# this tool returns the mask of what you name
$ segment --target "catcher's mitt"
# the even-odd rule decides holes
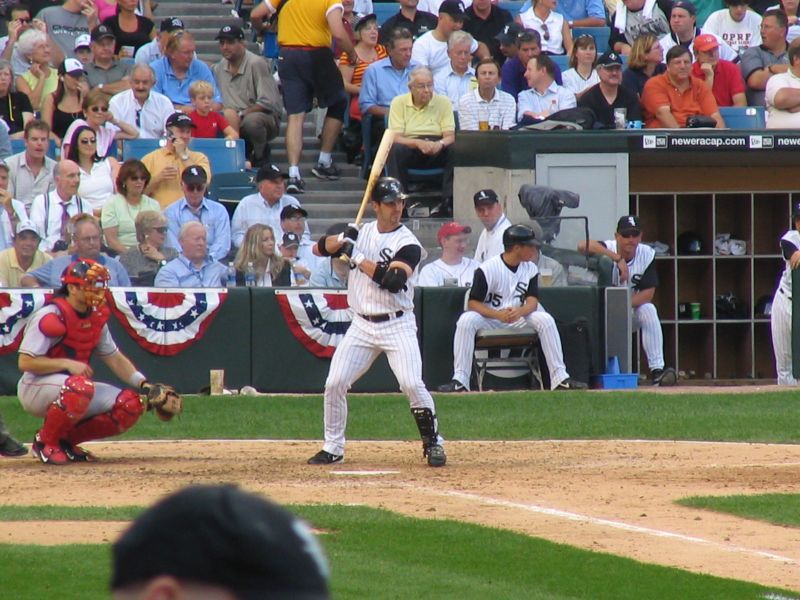
[[[168,421],[178,414],[182,413],[182,398],[173,387],[165,384],[157,383],[146,383],[142,385],[146,395],[147,410],[154,410],[159,418],[164,421]]]

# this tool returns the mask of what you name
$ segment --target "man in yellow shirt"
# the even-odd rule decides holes
[[[175,112],[166,120],[167,138],[166,145],[153,151],[142,157],[142,161],[152,176],[144,194],[156,199],[159,203],[162,211],[184,196],[181,184],[181,175],[186,168],[195,165],[202,167],[211,178],[211,170],[208,158],[202,153],[188,150],[188,145],[192,137],[192,130],[195,126],[192,120],[187,114],[180,112]]]
[[[35,224],[27,219],[17,224],[13,245],[0,253],[0,284],[7,288],[21,288],[20,280],[23,276],[50,261],[52,257],[38,249],[41,238],[38,230]]]
[[[455,141],[455,123],[452,105],[447,96],[434,93],[432,71],[426,67],[414,67],[409,76],[409,93],[395,97],[390,106],[389,115],[389,128],[397,133],[387,161],[389,175],[398,179],[406,192],[408,188],[408,168],[422,169],[443,168],[442,202],[431,211],[431,216],[448,217],[452,215],[453,186],[453,145]]]
[[[331,155],[339,135],[348,101],[341,75],[336,65],[331,47],[332,37],[336,39],[339,49],[347,54],[351,63],[355,65],[357,58],[351,40],[343,25],[343,8],[340,0],[265,0],[251,11],[251,19],[258,20],[278,13],[278,42],[280,49],[278,68],[284,103],[288,116],[285,138],[289,165],[288,194],[303,194],[305,185],[300,173],[299,166],[302,149],[302,129],[306,113],[311,110],[316,96],[318,106],[327,110],[321,136],[321,148],[318,162],[311,172],[320,180],[337,180],[341,173],[333,163]]]

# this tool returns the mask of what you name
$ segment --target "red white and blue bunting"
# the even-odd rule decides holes
[[[44,306],[46,302],[52,295],[54,291],[47,289],[36,289],[34,290],[12,290],[8,292],[0,292],[0,355],[12,353],[17,350],[21,342],[24,329],[34,312]]]
[[[150,291],[140,288],[113,288],[110,292],[111,299],[110,306],[124,328],[141,347],[156,355],[174,355],[201,339],[227,296],[227,289],[205,288],[201,290],[180,290]]]
[[[314,292],[289,290],[275,290],[276,298],[290,330],[297,340],[314,355],[321,358],[330,358],[347,331],[352,320],[352,312],[347,301],[346,291],[341,290],[325,292],[319,291]]]

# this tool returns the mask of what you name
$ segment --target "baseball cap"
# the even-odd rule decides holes
[[[374,13],[369,13],[359,18],[353,27],[354,31],[357,31],[364,27],[371,21],[377,21],[377,15]]]
[[[282,247],[298,247],[300,242],[299,238],[297,234],[293,232],[285,232],[282,237]]]
[[[476,207],[480,204],[490,204],[494,203],[499,202],[497,195],[494,190],[488,189],[484,189],[478,191],[473,197],[474,204]]]
[[[232,485],[199,485],[188,487],[161,500],[138,517],[113,545],[111,590],[117,590],[143,583],[163,574],[183,580],[222,587],[241,600],[271,599],[276,600],[326,600],[330,598],[328,587],[329,567],[318,542],[307,525],[285,509],[266,499]]]
[[[457,20],[463,20],[465,17],[465,12],[463,4],[460,0],[444,0],[439,8],[439,14],[447,14]]]
[[[58,74],[68,74],[74,77],[80,77],[87,74],[83,64],[79,60],[72,58],[67,58],[59,65]]]
[[[74,51],[82,48],[91,48],[91,36],[88,34],[83,34],[76,37],[74,45]]]
[[[244,34],[243,30],[239,27],[235,25],[224,25],[219,31],[217,35],[214,39],[217,40],[225,39],[230,40],[244,40]]]
[[[670,13],[671,15],[671,11],[677,8],[681,8],[687,11],[691,15],[696,16],[697,12],[696,6],[692,2],[688,0],[678,0],[673,3]]]
[[[289,177],[287,173],[281,171],[281,170],[276,164],[268,164],[261,167],[258,171],[256,177],[256,183],[260,182],[264,180],[275,180],[279,178],[283,178],[285,179]]]
[[[284,220],[289,219],[295,216],[299,215],[305,218],[309,217],[308,216],[308,212],[300,206],[294,205],[286,205],[281,211],[280,216],[280,220]]]
[[[179,18],[175,17],[169,17],[162,20],[160,24],[160,32],[170,32],[178,30],[184,30],[185,28],[183,21]]]
[[[641,233],[641,224],[638,216],[634,215],[627,215],[620,218],[617,225],[617,233],[622,234],[633,234],[637,235]]]
[[[603,68],[617,66],[621,67],[623,63],[621,58],[615,51],[610,50],[603,53],[598,59],[596,65]]]
[[[23,232],[28,231],[35,233],[37,236],[41,238],[41,235],[37,226],[32,221],[28,220],[22,220],[17,224],[16,229],[16,234],[18,235]]]
[[[518,35],[524,31],[523,26],[515,22],[513,22],[505,25],[501,31],[494,37],[500,44],[507,45],[514,44]]]
[[[464,233],[469,235],[472,231],[471,227],[462,225],[456,222],[449,222],[442,225],[439,229],[437,235],[437,239],[440,246],[443,240],[448,237]]]
[[[207,173],[203,167],[195,165],[193,165],[184,170],[181,175],[181,180],[187,184],[196,184],[200,183],[203,184],[208,181]]]
[[[105,38],[109,38],[116,39],[116,37],[112,30],[106,25],[101,24],[94,28],[91,32],[91,41],[93,42],[98,41]]]
[[[175,112],[166,119],[165,127],[170,127],[174,126],[181,127],[196,127],[190,116],[182,112]]]
[[[719,47],[719,42],[713,35],[709,34],[702,34],[694,38],[693,44],[695,52],[699,51],[702,52],[706,52],[718,47]]]

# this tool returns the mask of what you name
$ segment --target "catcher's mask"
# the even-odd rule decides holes
[[[72,262],[64,271],[61,278],[62,285],[72,284],[78,286],[84,293],[84,300],[89,307],[99,307],[106,303],[106,292],[110,278],[109,271],[101,264],[91,259],[85,258]]]

